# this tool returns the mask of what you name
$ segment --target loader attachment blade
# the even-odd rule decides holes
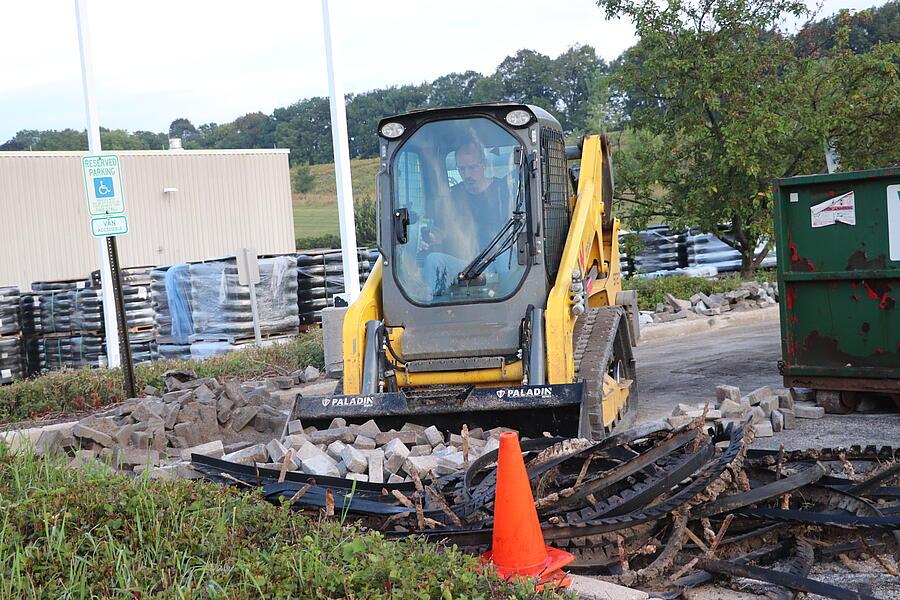
[[[577,435],[579,415],[584,393],[584,386],[581,382],[570,384],[481,388],[470,386],[434,390],[432,394],[422,395],[421,390],[389,392],[367,395],[297,396],[290,420],[301,420],[304,426],[328,427],[333,418],[342,417],[349,423],[361,423],[373,418],[381,429],[399,428],[406,422],[428,425],[433,424],[447,431],[459,430],[463,423],[470,428],[480,427],[486,429],[501,426],[517,429],[523,435],[538,436],[544,433],[573,436]]]

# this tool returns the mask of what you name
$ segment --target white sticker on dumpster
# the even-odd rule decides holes
[[[889,252],[890,260],[895,261],[900,261],[900,184],[896,184],[887,186],[887,216],[888,226]]]
[[[855,196],[853,190],[814,206],[810,207],[811,215],[811,223],[813,228],[828,226],[839,222],[851,225],[856,225],[855,204]]]

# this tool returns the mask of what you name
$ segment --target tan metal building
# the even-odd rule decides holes
[[[242,247],[255,248],[260,254],[294,252],[295,242],[287,148],[267,150],[195,150],[103,152],[118,154],[130,231],[118,239],[121,266],[164,265],[234,254]],[[0,286],[15,285],[27,291],[32,281],[86,277],[98,267],[97,243],[90,235],[88,211],[79,152],[0,152]]]

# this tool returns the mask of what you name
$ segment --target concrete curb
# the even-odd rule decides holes
[[[779,306],[775,305],[764,308],[743,312],[738,312],[715,317],[686,320],[643,327],[640,336],[640,344],[699,333],[735,326],[740,326],[769,321],[777,321],[779,317]]]

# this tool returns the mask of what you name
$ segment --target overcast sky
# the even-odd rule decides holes
[[[327,94],[319,0],[214,0],[87,0],[92,38],[97,102],[102,126],[132,130],[166,131],[173,118],[186,117],[196,124],[228,121],[247,112],[272,110],[310,96]],[[346,92],[359,92],[386,85],[425,82],[452,71],[474,70],[490,74],[503,58],[521,48],[530,48],[554,57],[575,43],[591,44],[608,61],[635,42],[630,24],[606,21],[592,0],[452,0],[334,0],[336,51],[342,63]],[[21,129],[85,128],[73,0],[6,0],[0,8],[0,116],[0,144]],[[823,15],[844,8],[861,9],[885,0],[825,0]]]

